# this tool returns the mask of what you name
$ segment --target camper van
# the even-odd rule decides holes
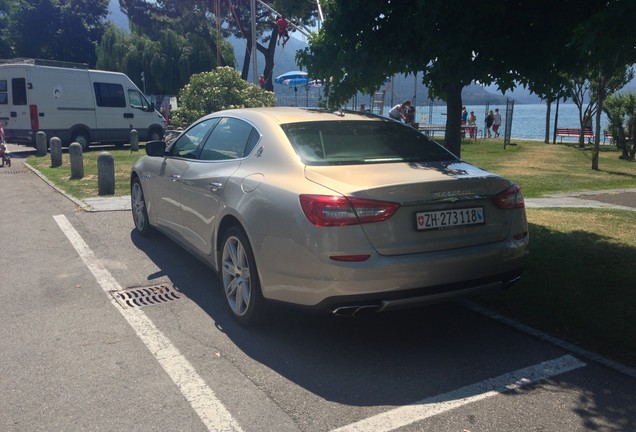
[[[45,132],[47,139],[58,137],[65,146],[77,141],[85,150],[93,142],[119,144],[130,142],[130,129],[137,129],[140,141],[162,139],[164,131],[164,119],[147,100],[141,91],[124,73],[90,70],[86,64],[30,60],[4,61],[0,66],[0,121],[4,124],[5,140],[12,143],[21,143],[34,146],[38,130]]]

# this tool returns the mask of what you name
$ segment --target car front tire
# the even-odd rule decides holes
[[[139,179],[138,177],[133,180],[131,188],[131,204],[132,212],[135,228],[140,235],[144,236],[148,236],[152,233],[152,228],[149,222],[144,193]]]
[[[222,243],[222,252],[219,265],[221,280],[226,300],[233,317],[241,324],[247,326],[258,322],[264,313],[265,301],[262,295],[254,256],[248,239],[245,233],[238,227],[232,227],[225,233]]]

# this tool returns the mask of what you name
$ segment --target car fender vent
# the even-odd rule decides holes
[[[123,290],[111,291],[110,293],[120,306],[125,309],[132,308],[136,308],[160,304],[170,301],[180,299],[179,290],[174,286],[162,284],[154,286],[129,288]]]

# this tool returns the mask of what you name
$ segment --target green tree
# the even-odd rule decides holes
[[[96,55],[95,48],[104,31],[108,12],[108,0],[13,0],[8,17],[8,29],[7,33],[14,56],[87,63],[93,67],[96,62]]]
[[[174,95],[189,81],[191,74],[212,70],[215,63],[215,55],[205,41],[197,35],[191,33],[183,36],[172,30],[167,29],[156,33],[155,40],[144,34],[140,34],[135,30],[129,34],[110,25],[97,49],[97,67],[101,69],[124,72],[142,89],[144,85],[141,81],[141,71],[145,75],[145,91],[149,94]],[[229,47],[225,54],[226,58],[234,59]]]
[[[406,2],[383,0],[331,0],[326,3],[326,19],[317,35],[311,38],[309,48],[299,54],[299,60],[313,76],[327,78],[330,101],[337,105],[360,91],[371,93],[383,83],[386,77],[398,73],[412,73],[423,71],[423,83],[429,87],[429,96],[447,100],[446,144],[451,152],[461,156],[460,121],[462,88],[474,80],[484,84],[496,83],[502,92],[520,84],[538,90],[544,85],[546,90],[555,89],[562,81],[554,77],[554,72],[573,69],[581,57],[579,45],[572,49],[572,40],[576,30],[596,13],[606,7],[608,2],[601,0],[590,0],[585,2],[534,0],[501,0],[484,7],[467,8],[463,0],[417,0]],[[603,34],[596,28],[594,35]]]
[[[605,102],[603,109],[608,118],[608,129],[611,134],[617,146],[623,150],[622,159],[634,160],[636,149],[636,144],[634,141],[634,137],[636,121],[636,95],[631,94],[615,94],[608,97]],[[631,150],[630,148],[628,140],[631,140]]]
[[[230,35],[246,40],[242,73],[243,79],[247,80],[249,76],[252,48],[252,36],[250,0],[209,1],[195,0],[165,0],[158,2],[147,0],[120,0],[122,11],[127,14],[133,23],[142,28],[144,32],[155,39],[160,29],[169,26],[182,34],[187,33],[196,34],[208,43],[212,52],[217,53],[216,46],[222,46],[222,38]],[[273,90],[272,75],[276,50],[281,48],[278,42],[278,34],[276,30],[274,9],[286,15],[299,26],[306,25],[314,25],[317,13],[315,1],[310,0],[278,0],[266,2],[256,2],[256,48],[265,58],[262,73],[267,79],[266,89]],[[218,66],[234,64],[234,58],[227,56],[221,49]],[[296,27],[292,25],[289,32],[294,32]]]
[[[188,84],[179,92],[179,108],[174,113],[174,121],[178,124],[188,124],[205,115],[220,110],[238,108],[273,106],[275,102],[275,97],[273,93],[261,88],[257,85],[251,84],[243,80],[237,71],[230,67],[219,67],[213,71],[193,75]]]

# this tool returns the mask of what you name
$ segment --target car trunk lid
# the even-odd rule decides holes
[[[401,203],[401,208],[389,219],[382,222],[361,224],[362,229],[375,250],[382,255],[396,255],[427,252],[435,252],[468,247],[501,241],[505,239],[509,230],[513,210],[500,209],[492,199],[511,185],[509,181],[464,162],[454,161],[426,164],[406,163],[372,164],[341,166],[307,166],[306,178],[343,195]]]

